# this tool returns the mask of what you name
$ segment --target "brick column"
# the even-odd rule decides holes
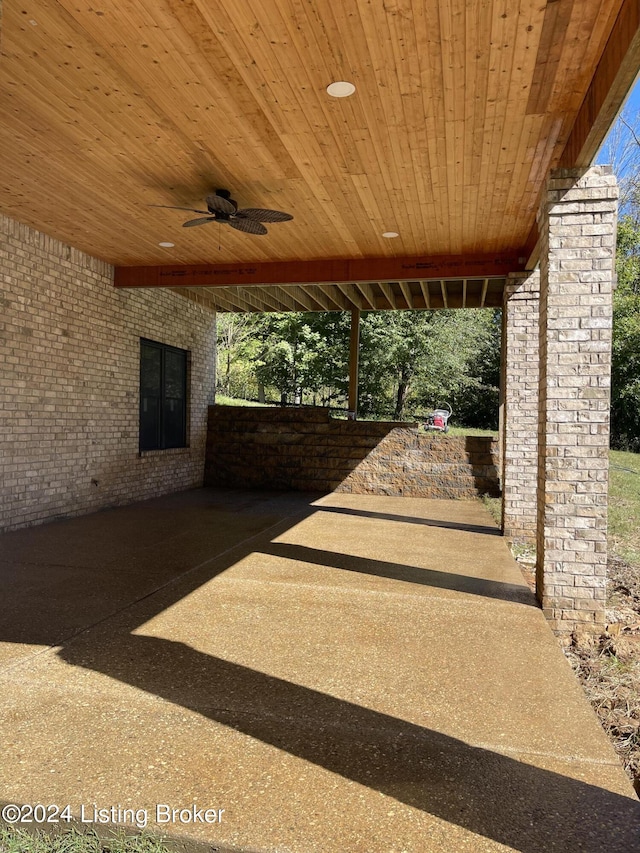
[[[538,421],[539,349],[539,318],[540,274],[536,271],[510,274],[506,285],[502,316],[501,444],[503,505],[502,510],[502,527],[505,535],[522,542],[535,543],[537,517]]]
[[[606,572],[606,557],[612,296],[618,189],[608,167],[595,166],[588,170],[557,170],[551,174],[539,216],[541,251],[539,442],[537,548],[537,589],[544,611],[555,628],[595,627],[604,623]]]

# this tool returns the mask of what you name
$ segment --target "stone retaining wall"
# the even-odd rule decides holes
[[[472,498],[481,494],[500,495],[497,468],[498,450],[497,441],[489,437],[455,437],[441,434],[419,435],[416,424],[331,420],[328,410],[319,408],[269,408],[210,406],[204,484],[242,488],[289,489],[303,491],[333,491],[435,498]]]

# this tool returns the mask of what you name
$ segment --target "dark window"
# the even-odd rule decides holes
[[[140,423],[139,446],[141,451],[181,447],[187,446],[186,436],[187,388],[187,351],[142,339],[141,344],[140,391]]]

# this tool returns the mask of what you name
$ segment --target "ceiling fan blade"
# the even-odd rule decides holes
[[[229,225],[237,230],[258,235],[263,235],[268,233],[266,227],[260,223],[254,220],[243,218],[231,218],[228,222]]]
[[[275,210],[256,208],[245,208],[237,211],[237,216],[250,219],[254,221],[271,223],[289,221],[294,217],[290,214]]]
[[[230,215],[236,213],[237,205],[232,204],[232,200],[216,195],[210,195],[206,197],[207,205],[211,213],[216,212],[224,213]]]
[[[191,227],[200,225],[204,224],[208,222],[216,222],[215,216],[214,218],[209,216],[205,218],[200,218],[194,219],[184,222],[182,227]]]
[[[199,213],[206,215],[208,215],[209,211],[207,211],[185,207],[181,207],[164,205],[149,205],[154,207],[170,209],[181,210],[192,212]]]

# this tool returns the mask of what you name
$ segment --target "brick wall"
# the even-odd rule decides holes
[[[502,482],[503,495],[502,516],[504,535],[519,541],[534,544],[536,540],[537,502],[538,438],[537,434],[539,378],[539,317],[540,277],[538,272],[512,274],[508,277],[502,315],[503,328],[502,357]]]
[[[112,267],[5,217],[0,218],[0,529],[11,529],[56,517],[83,513],[202,484],[207,406],[212,401],[215,314],[169,291],[115,291]],[[138,454],[139,380],[139,343],[142,336],[191,351],[190,448]]]
[[[245,488],[267,488],[309,491],[331,491],[444,498],[471,498],[483,493],[498,495],[497,442],[488,437],[456,437],[440,434],[420,435],[415,425],[377,422],[331,420],[327,409],[295,409],[211,406],[209,416],[205,484]]]
[[[545,614],[555,625],[566,627],[603,624],[605,616],[607,529],[610,367],[611,361],[612,295],[618,191],[615,178],[607,167],[597,166],[584,173],[578,170],[558,170],[551,175],[540,217],[541,253],[540,355],[537,586]]]

